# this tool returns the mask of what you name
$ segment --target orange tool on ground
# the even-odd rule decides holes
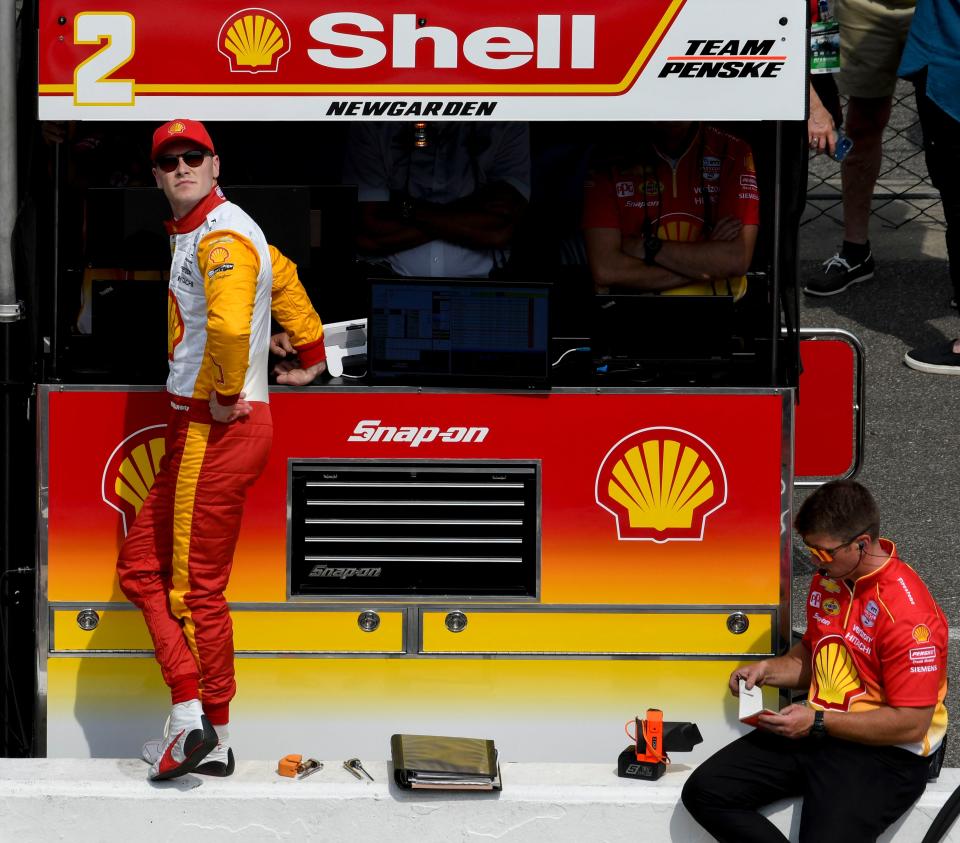
[[[282,776],[301,779],[318,771],[323,768],[323,763],[311,758],[304,761],[302,755],[298,754],[288,754],[278,762],[277,773]]]

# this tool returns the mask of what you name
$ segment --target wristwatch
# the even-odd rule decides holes
[[[652,231],[645,235],[643,243],[644,245],[644,255],[643,260],[646,265],[651,266],[656,265],[656,257],[662,245],[662,240]]]
[[[810,737],[821,738],[825,737],[827,733],[824,721],[824,710],[816,710],[815,712],[814,721],[810,731]]]
[[[400,217],[405,220],[409,220],[412,219],[416,211],[414,200],[407,196],[400,201]]]

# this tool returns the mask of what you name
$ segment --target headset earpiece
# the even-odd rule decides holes
[[[865,551],[865,542],[861,541],[857,543],[858,548],[861,553]]]

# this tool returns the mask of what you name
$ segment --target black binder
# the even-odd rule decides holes
[[[391,737],[391,750],[395,781],[401,788],[410,789],[471,790],[486,791],[501,790],[502,786],[496,749],[492,740],[472,738],[396,734]]]

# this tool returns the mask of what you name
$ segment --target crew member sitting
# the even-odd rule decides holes
[[[345,183],[357,183],[360,208],[360,222],[357,240],[358,250],[397,275],[428,277],[486,277],[506,263],[514,230],[527,204],[530,191],[530,160],[528,127],[522,123],[389,123],[354,123],[349,133],[344,175]]]
[[[817,566],[807,597],[807,628],[803,639],[782,656],[746,664],[733,671],[728,684],[732,693],[738,696],[741,680],[747,690],[759,685],[808,690],[807,705],[791,704],[776,713],[760,713],[759,727],[719,751],[693,771],[682,792],[683,803],[697,821],[719,841],[787,841],[758,808],[782,798],[803,796],[799,833],[800,841],[873,841],[924,792],[932,759],[943,743],[948,720],[945,706],[948,632],[946,618],[918,574],[900,558],[893,541],[879,537],[880,512],[867,488],[847,479],[828,483],[812,494],[801,507],[794,523]]]
[[[737,300],[747,291],[745,274],[750,266],[757,237],[759,217],[759,196],[752,152],[747,143],[723,131],[695,122],[663,122],[636,125],[642,132],[628,133],[619,145],[622,152],[607,153],[593,167],[585,186],[584,225],[587,254],[596,292],[604,292],[613,286],[627,291],[695,295],[731,295]]]

